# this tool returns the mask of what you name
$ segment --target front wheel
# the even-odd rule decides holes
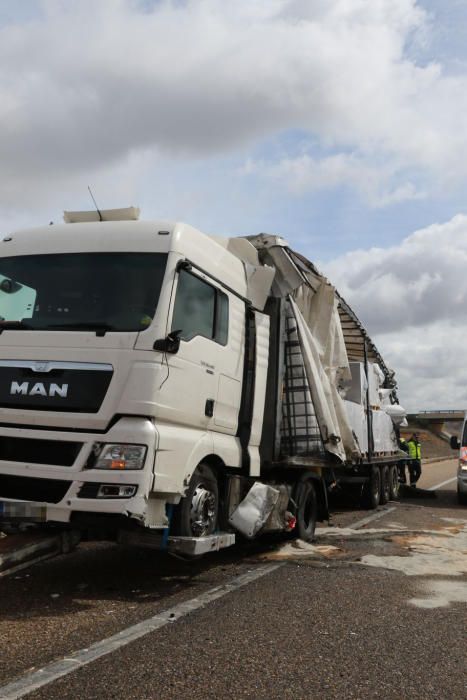
[[[458,489],[457,491],[457,495],[458,503],[461,505],[467,505],[467,494],[462,492]]]
[[[173,534],[190,537],[200,537],[212,535],[216,531],[217,527],[219,508],[219,499],[217,479],[212,469],[207,465],[200,463],[191,478],[187,492],[176,508],[173,517],[172,530]]]

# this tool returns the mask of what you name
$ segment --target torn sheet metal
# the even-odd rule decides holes
[[[261,264],[259,260],[258,252],[251,242],[244,238],[229,238],[227,244],[227,249],[242,261],[245,269],[248,293],[248,297],[256,309],[262,311],[270,294],[273,281],[276,273],[275,268],[270,266]]]
[[[345,411],[343,400],[338,391],[338,383],[339,367],[332,364],[332,350],[324,352],[324,356],[320,356],[321,347],[315,339],[313,331],[305,320],[295,301],[291,300],[292,307],[297,323],[301,348],[304,359],[306,372],[317,417],[326,450],[332,453],[343,462],[347,459],[352,459],[360,455],[360,451],[354,436]],[[323,364],[327,356],[329,363],[327,367]]]
[[[287,509],[289,502],[292,488],[283,484],[279,485],[273,485],[279,492],[279,497],[268,518],[263,528],[263,532],[272,531],[280,531],[288,529],[288,528],[292,516],[295,523],[295,518]]]
[[[266,484],[256,482],[251,488],[247,495],[238,506],[229,518],[229,523],[247,538],[253,538],[261,529],[268,519],[279,498],[280,491]]]

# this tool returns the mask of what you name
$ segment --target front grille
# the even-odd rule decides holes
[[[75,442],[46,440],[44,439],[28,439],[8,437],[0,437],[0,460],[62,466],[72,466],[78,455],[83,443]]]
[[[72,482],[70,481],[24,477],[5,475],[0,475],[0,499],[5,498],[39,502],[44,503],[58,503],[63,499],[70,487]]]
[[[95,413],[99,411],[113,376],[113,369],[111,365],[98,365],[102,369],[94,369],[95,365],[86,366],[86,363],[67,363],[63,362],[48,363],[53,366],[44,370],[34,368],[35,362],[2,360],[0,364],[0,407],[23,410]]]

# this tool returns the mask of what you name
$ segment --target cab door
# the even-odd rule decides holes
[[[212,427],[216,405],[219,368],[219,354],[222,344],[228,333],[228,302],[224,293],[204,274],[195,270],[183,268],[179,270],[173,307],[171,331],[180,331],[180,346],[177,354],[166,356],[167,368],[167,377],[160,389],[159,398],[160,406],[166,420],[197,429],[208,429]]]

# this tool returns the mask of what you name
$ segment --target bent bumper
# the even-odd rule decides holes
[[[16,461],[10,458],[0,460],[0,500],[5,503],[21,501],[40,505],[47,521],[68,523],[73,512],[81,512],[129,516],[144,521],[148,511],[149,495],[152,489],[154,477],[154,457],[157,440],[157,432],[153,423],[146,419],[134,417],[123,417],[104,434],[35,430],[11,428],[2,428],[2,437],[12,442],[16,439],[23,445],[39,445],[41,440],[50,445],[54,456],[52,464],[43,463],[47,455],[47,449],[38,457],[33,454],[29,455],[29,461]],[[89,468],[94,443],[128,443],[145,445],[147,449],[144,468],[136,470],[113,470]],[[134,494],[130,497],[102,497],[102,486],[133,486]],[[62,452],[65,457],[66,466],[55,463],[61,458],[54,446],[59,444],[65,446]],[[76,456],[69,458],[70,452],[67,443],[76,445]],[[164,526],[163,512],[160,508],[162,514],[160,526]],[[105,489],[112,492],[116,489]]]

